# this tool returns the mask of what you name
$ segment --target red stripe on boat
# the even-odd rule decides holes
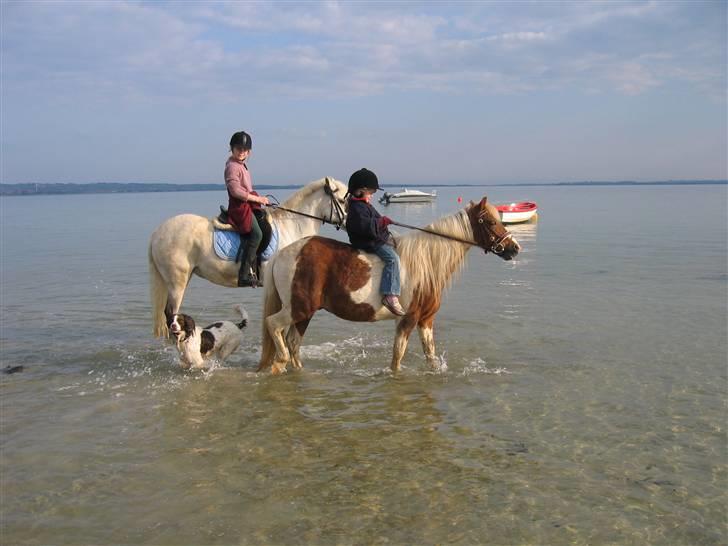
[[[536,203],[532,202],[520,202],[512,204],[504,205],[496,205],[497,210],[500,212],[525,212],[532,211],[537,209]]]

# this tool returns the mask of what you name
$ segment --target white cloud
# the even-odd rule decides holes
[[[548,38],[548,35],[544,32],[537,32],[524,31],[520,32],[510,32],[498,35],[488,37],[488,41],[501,41],[513,43],[518,42],[528,42],[544,40]]]
[[[132,2],[78,2],[70,3],[30,2],[3,9],[3,79],[10,92],[32,92],[41,82],[60,97],[105,90],[111,100],[115,88],[122,97],[145,97],[149,100],[199,100],[202,94],[217,99],[234,99],[244,83],[247,93],[268,96],[271,92],[295,95],[341,96],[382,93],[391,90],[431,88],[438,92],[518,93],[538,89],[566,88],[636,95],[671,81],[680,81],[713,91],[725,86],[725,71],[715,67],[725,63],[725,27],[720,22],[706,25],[716,14],[704,13],[701,21],[692,26],[684,19],[695,16],[689,4],[591,2],[558,5],[528,3],[515,8],[507,3],[465,4],[391,3],[285,3],[257,2],[148,4]],[[702,3],[700,12],[721,12],[720,6]],[[674,28],[680,40],[670,40]]]
[[[657,86],[660,83],[648,69],[643,65],[637,62],[627,62],[623,63],[619,63],[609,67],[607,78],[613,82],[618,90],[627,95],[638,95],[653,87]]]

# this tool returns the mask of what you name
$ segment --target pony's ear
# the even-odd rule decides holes
[[[487,196],[484,196],[481,201],[480,203],[480,207],[484,209],[487,203]]]

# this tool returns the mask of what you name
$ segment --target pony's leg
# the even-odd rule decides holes
[[[409,337],[416,324],[415,320],[411,315],[406,315],[397,324],[394,342],[391,366],[391,371],[396,372],[399,370],[401,361],[405,353],[407,346]]]
[[[287,336],[287,343],[290,353],[291,362],[294,369],[302,369],[303,365],[300,359],[300,348],[303,337],[310,321],[310,319],[304,320],[296,323],[291,327],[289,329]]]
[[[185,292],[191,278],[191,271],[184,271],[180,269],[174,272],[174,274],[170,276],[168,283],[168,289],[167,302],[165,308],[165,315],[168,317],[173,314],[178,313],[181,307]]]
[[[436,370],[441,369],[441,364],[435,353],[435,346],[433,332],[433,327],[434,317],[431,317],[425,320],[421,320],[418,324],[418,331],[422,345],[424,355],[431,369]]]
[[[276,347],[276,353],[271,366],[271,373],[275,375],[285,373],[287,364],[290,359],[290,354],[283,333],[291,326],[292,322],[289,310],[285,308],[280,311],[266,318],[265,321],[266,327]]]

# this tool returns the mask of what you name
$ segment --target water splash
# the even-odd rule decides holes
[[[467,363],[460,375],[463,376],[467,376],[477,374],[507,375],[513,374],[508,369],[501,367],[490,368],[484,359],[480,357]]]

